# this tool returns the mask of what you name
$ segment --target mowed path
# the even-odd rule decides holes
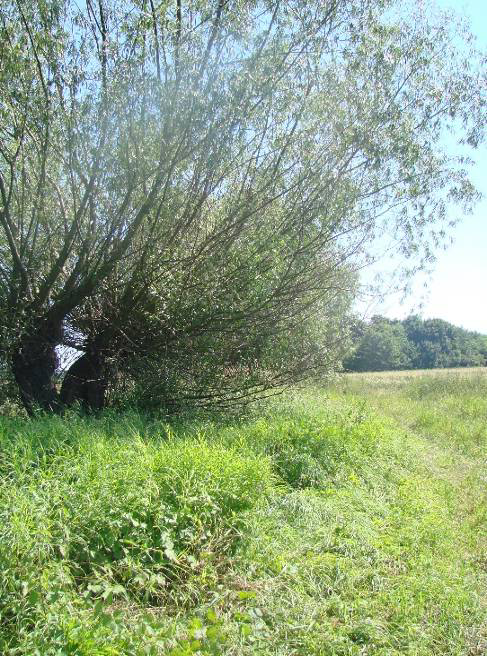
[[[387,372],[375,372],[345,375],[339,385],[343,396],[361,399],[404,432],[404,441],[413,445],[427,474],[445,488],[449,514],[458,527],[458,537],[463,549],[463,556],[477,572],[484,604],[487,596],[487,367]],[[466,654],[487,654],[487,639],[484,625],[481,634]]]

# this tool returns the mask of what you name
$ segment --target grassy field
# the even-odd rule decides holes
[[[399,379],[408,378],[415,378],[419,377],[424,378],[428,377],[443,378],[467,378],[487,376],[487,367],[457,367],[455,368],[442,368],[432,369],[404,370],[380,372],[354,373],[354,372],[346,374],[345,378],[358,378],[366,380],[381,378],[389,382]]]
[[[258,407],[252,416],[226,422],[199,418],[170,424],[132,414],[91,419],[79,418],[0,419],[0,654],[11,655],[204,655],[335,656],[356,655],[473,656],[487,653],[487,547],[486,516],[487,377],[484,369],[431,375],[423,372],[345,376],[326,390],[303,390]]]

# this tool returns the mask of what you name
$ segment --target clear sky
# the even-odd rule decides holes
[[[441,318],[465,328],[487,334],[487,145],[484,144],[472,154],[476,162],[472,175],[472,180],[484,197],[476,206],[473,214],[465,216],[452,232],[454,243],[447,250],[437,253],[437,260],[432,276],[425,278],[418,278],[413,287],[413,293],[401,304],[397,296],[390,296],[382,303],[375,303],[368,310],[367,314],[383,314],[392,318],[402,318],[413,312],[417,312],[425,318]],[[478,40],[478,46],[485,51],[487,47],[487,0],[437,0],[437,4],[446,8],[453,8],[470,19],[471,27]],[[423,283],[427,280],[428,284],[426,290]]]

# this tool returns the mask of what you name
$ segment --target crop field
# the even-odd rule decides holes
[[[193,417],[171,423],[133,413],[86,418],[74,414],[61,418],[0,418],[0,651],[1,655],[160,656],[214,655],[311,656],[480,656],[487,653],[487,370],[345,375],[324,389],[305,389],[265,402],[241,418]]]
[[[416,378],[426,378],[428,377],[448,379],[480,378],[487,375],[487,367],[459,367],[455,368],[420,369],[416,370],[382,371],[362,373],[350,373],[346,374],[346,378],[356,378],[363,381],[369,381],[380,380],[384,382],[389,382],[409,380]]]

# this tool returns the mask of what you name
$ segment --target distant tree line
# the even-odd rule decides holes
[[[483,366],[487,365],[487,336],[460,328],[440,319],[421,319],[417,314],[402,320],[392,320],[382,316],[374,316],[368,323],[356,319],[352,329],[353,351],[344,361],[344,369],[351,371],[378,371],[408,369],[418,369]]]

